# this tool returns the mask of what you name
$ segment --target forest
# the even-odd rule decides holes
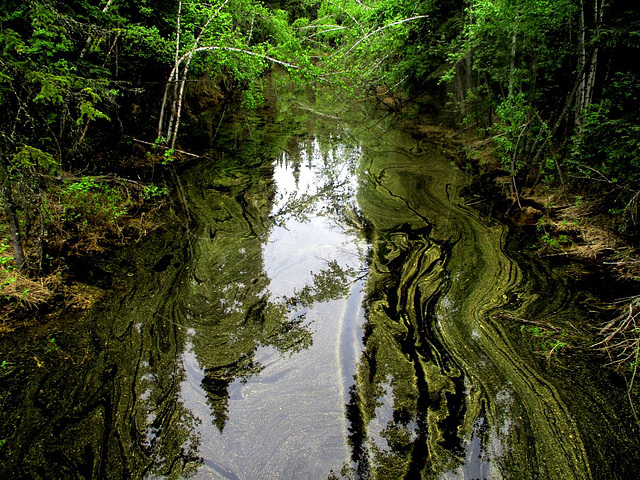
[[[0,472],[13,478],[431,478],[631,478],[638,460],[640,336],[640,7],[623,0],[4,0],[0,5],[0,435]]]
[[[488,194],[502,196],[511,203],[510,214],[537,229],[539,249],[591,259],[628,282],[637,281],[640,180],[640,7],[624,0],[320,0],[127,1],[123,0],[6,0],[0,10],[0,96],[3,120],[0,126],[0,199],[2,211],[0,271],[3,333],[18,327],[20,321],[60,299],[85,256],[106,254],[116,246],[135,241],[150,231],[163,211],[180,202],[175,169],[200,152],[189,146],[199,111],[236,104],[246,108],[258,108],[263,101],[262,80],[270,75],[286,75],[292,85],[310,89],[330,89],[343,98],[374,101],[399,116],[422,115],[451,133],[460,165],[476,175],[499,180]],[[635,373],[640,348],[637,319],[640,296],[622,299],[614,319],[602,335],[616,347],[615,358]],[[601,240],[614,235],[614,245]]]

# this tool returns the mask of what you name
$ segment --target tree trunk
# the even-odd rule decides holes
[[[160,139],[166,114],[167,105],[169,94],[169,85],[173,80],[174,84],[173,95],[168,123],[164,140],[169,145],[174,148],[180,122],[180,118],[185,86],[190,63],[194,54],[199,50],[199,44],[203,35],[212,21],[227,4],[230,0],[225,0],[217,9],[213,11],[200,31],[189,51],[181,56],[180,53],[180,43],[182,0],[179,3],[176,34],[176,48],[175,53],[174,66],[169,76],[167,85],[164,92],[159,121],[157,138]],[[180,67],[183,61],[187,63],[180,73]]]
[[[513,93],[514,79],[515,71],[515,67],[517,48],[517,31],[514,29],[512,37],[511,55],[510,64],[509,78],[508,91],[508,96],[512,97]]]
[[[182,75],[182,77],[177,98],[178,98],[177,109],[175,113],[175,123],[173,127],[173,131],[169,131],[167,136],[167,140],[170,141],[170,148],[174,149],[180,123],[182,106],[184,97],[184,90],[187,80],[190,62],[192,57],[190,56],[186,62]]]
[[[587,74],[586,63],[587,59],[586,46],[586,33],[585,10],[585,1],[581,0],[580,3],[579,22],[578,45],[578,67],[579,75],[577,91],[575,118],[576,131],[580,131],[582,124],[582,117],[585,106],[586,98],[586,78]]]
[[[579,133],[584,122],[584,112],[590,106],[593,101],[597,72],[598,58],[599,48],[597,43],[593,45],[590,57],[587,53],[587,28],[586,20],[587,16],[585,0],[581,0],[580,4],[581,8],[579,17],[580,23],[578,68],[581,73],[578,88],[578,94],[576,104],[576,131]],[[593,0],[593,24],[591,38],[597,39],[602,29],[604,8],[606,4],[606,0]]]
[[[589,71],[586,80],[586,100],[587,106],[591,104],[593,99],[594,93],[597,70],[599,48],[597,44],[593,48],[589,67]],[[595,31],[594,35],[597,39],[601,32],[602,27],[603,15],[605,4],[605,0],[601,0],[598,4],[598,0],[594,0],[594,26]]]

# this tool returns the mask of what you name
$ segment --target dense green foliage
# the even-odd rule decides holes
[[[479,132],[495,136],[497,153],[513,178],[513,193],[517,196],[517,186],[533,186],[541,180],[553,183],[571,182],[573,186],[599,195],[611,193],[611,206],[632,213],[640,186],[638,151],[640,132],[638,128],[638,102],[640,98],[639,67],[632,59],[637,57],[640,46],[640,12],[623,1],[529,0],[523,2],[475,0],[469,3],[465,28],[461,31],[458,44],[450,53],[452,65],[447,78],[453,81],[456,103],[466,122],[475,125]]]
[[[494,140],[495,152],[512,179],[512,194],[517,199],[523,187],[532,187],[542,182],[567,186],[607,197],[612,210],[635,214],[640,182],[638,159],[639,132],[640,68],[636,61],[640,47],[640,10],[621,0],[524,0],[465,0],[393,2],[348,0],[320,2],[315,18],[299,18],[293,25],[306,36],[301,41],[317,46],[323,53],[328,76],[334,71],[357,92],[378,97],[389,107],[402,109],[409,99],[418,101],[430,112],[448,113],[451,120]]]
[[[584,176],[607,181],[611,186],[633,191],[638,189],[637,143],[640,139],[637,128],[637,105],[640,88],[637,64],[629,59],[637,55],[640,37],[640,15],[637,9],[629,10],[626,2],[529,0],[522,2],[475,0],[468,9],[469,20],[461,35],[460,47],[450,54],[456,68],[467,58],[471,59],[470,79],[465,84],[467,90],[459,104],[465,114],[479,106],[467,100],[481,99],[480,107],[494,114],[472,115],[478,128],[498,136],[498,151],[511,174],[530,184],[542,174]]]
[[[0,12],[0,99],[5,115],[0,128],[0,198],[9,226],[0,233],[13,241],[16,267],[23,272],[50,270],[57,262],[46,267],[44,259],[67,254],[78,244],[83,251],[90,245],[97,249],[103,238],[122,234],[122,220],[135,204],[152,199],[145,184],[123,179],[113,174],[131,174],[131,163],[148,163],[144,148],[134,149],[135,142],[154,144],[159,155],[151,155],[166,164],[174,158],[178,130],[188,94],[187,80],[202,79],[218,94],[218,101],[242,99],[249,106],[260,103],[260,79],[274,63],[295,72],[311,68],[304,51],[290,27],[287,13],[249,0],[191,1],[79,1],[36,0],[4,2]],[[136,178],[144,178],[144,172],[136,171]],[[87,235],[95,237],[87,243]]]

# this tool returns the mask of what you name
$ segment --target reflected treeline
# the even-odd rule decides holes
[[[463,374],[451,360],[434,332],[434,307],[449,284],[446,268],[448,247],[434,242],[428,236],[430,227],[412,228],[406,224],[399,224],[396,229],[376,232],[367,286],[364,350],[359,364],[356,383],[351,390],[351,400],[347,408],[351,426],[349,439],[353,450],[354,473],[357,478],[437,478],[444,472],[454,470],[461,464],[462,442],[458,435],[465,413]]]
[[[308,222],[311,217],[322,216],[333,220],[336,225],[343,229],[346,224],[353,222],[354,211],[357,211],[356,200],[357,185],[355,182],[357,165],[362,154],[360,146],[345,132],[335,131],[320,138],[317,134],[295,139],[295,148],[289,143],[287,151],[280,156],[279,165],[284,166],[291,171],[294,183],[280,187],[276,201],[276,207],[272,216],[276,225],[284,226],[292,219],[301,223]]]
[[[343,267],[335,260],[329,260],[326,268],[317,273],[311,272],[312,282],[295,291],[293,296],[286,298],[286,303],[290,310],[309,309],[317,302],[322,302],[342,298],[348,295],[350,287],[354,281],[353,279],[357,273],[353,268]],[[296,317],[300,318],[301,314],[299,312]]]
[[[165,226],[139,244],[121,252],[116,259],[98,260],[100,272],[113,280],[115,288],[97,308],[63,333],[54,333],[63,352],[42,356],[47,366],[30,360],[29,350],[17,344],[3,354],[15,359],[10,386],[2,387],[2,405],[0,474],[4,478],[181,478],[195,473],[204,461],[199,454],[201,422],[209,421],[223,432],[228,417],[229,389],[233,382],[247,380],[263,368],[254,356],[259,346],[271,346],[286,356],[311,346],[313,336],[290,301],[271,297],[262,249],[274,224],[273,160],[289,147],[307,142],[303,127],[286,131],[292,124],[238,122],[236,133],[226,131],[219,137],[243,148],[233,154],[221,152],[214,163],[206,160],[188,170],[180,177],[192,222],[188,226],[169,216]],[[345,294],[344,273],[330,263],[326,271],[318,273],[313,288],[301,288],[307,304]],[[211,418],[196,415],[181,393],[194,368],[202,376],[199,387],[205,391]],[[292,135],[305,140],[292,142]]]
[[[206,164],[200,169],[192,169],[183,179],[191,200],[190,208],[193,216],[200,221],[194,232],[194,260],[191,265],[188,283],[180,292],[180,306],[187,330],[189,346],[204,374],[202,385],[207,394],[215,425],[222,431],[228,416],[228,387],[234,380],[245,380],[259,372],[263,367],[253,359],[258,346],[271,346],[283,353],[289,354],[312,345],[312,335],[299,320],[290,315],[284,302],[270,299],[269,279],[264,269],[263,246],[272,225],[270,215],[274,190],[272,165],[266,164],[243,172],[238,170],[231,176],[215,175]]]
[[[173,231],[163,230],[132,249],[120,252],[116,258],[93,267],[115,283],[111,298],[106,298],[78,322],[50,333],[61,351],[43,356],[44,365],[34,364],[17,349],[13,352],[20,367],[9,389],[3,391],[2,436],[8,440],[3,447],[0,470],[3,478],[138,478],[155,475],[175,478],[194,471],[200,462],[197,450],[200,441],[196,428],[198,421],[184,405],[179,396],[180,383],[184,378],[184,370],[179,362],[184,344],[184,337],[174,299],[174,286],[184,282],[183,268],[190,260],[184,247],[185,231],[178,227]],[[172,261],[160,268],[160,260],[171,255]]]
[[[355,162],[345,163],[342,149],[347,148],[339,139],[319,142],[316,136],[300,133],[296,135],[272,135],[257,142],[294,173],[295,186],[274,185],[274,163],[251,164],[250,157],[242,162],[243,168],[228,169],[225,163],[216,166],[206,165],[190,170],[182,179],[190,202],[190,214],[199,221],[194,231],[194,259],[191,266],[189,286],[180,291],[182,315],[188,332],[189,347],[204,372],[203,384],[213,415],[213,422],[222,432],[228,417],[229,386],[236,380],[245,381],[263,369],[253,356],[259,346],[271,346],[286,356],[309,347],[313,341],[311,333],[304,323],[306,310],[316,303],[344,297],[348,291],[354,271],[328,259],[325,268],[311,275],[311,283],[297,290],[293,297],[274,298],[269,289],[270,280],[264,268],[263,247],[273,226],[284,225],[293,218],[306,223],[310,216],[329,215],[342,210],[354,201],[355,190],[348,185],[349,175],[345,168],[355,168]],[[299,175],[302,165],[313,163],[314,177],[301,184]],[[256,152],[255,145],[249,151]]]

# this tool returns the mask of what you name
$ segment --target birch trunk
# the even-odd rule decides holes
[[[181,109],[183,103],[184,91],[189,70],[189,66],[195,52],[200,51],[199,44],[208,27],[221,10],[226,6],[229,0],[225,0],[220,6],[211,13],[194,42],[186,54],[180,55],[181,10],[182,5],[182,1],[180,0],[178,12],[176,39],[176,45],[174,65],[168,79],[163,98],[158,126],[157,139],[161,138],[161,135],[164,125],[165,118],[167,114],[167,104],[169,100],[170,84],[173,83],[173,97],[171,101],[170,115],[166,131],[166,136],[165,141],[173,148],[174,148],[180,122]],[[181,72],[181,67],[184,61],[184,66]]]
[[[591,104],[593,100],[594,90],[597,73],[598,57],[599,48],[597,42],[594,46],[590,61],[588,74],[586,79],[585,92],[585,108]],[[603,15],[605,4],[605,0],[601,0],[598,4],[598,0],[594,0],[594,13],[595,35],[597,40],[602,30]]]
[[[160,113],[157,132],[157,139],[161,138],[169,95],[170,87],[172,82],[177,82],[180,57],[180,44],[181,20],[182,0],[180,0],[178,6],[176,34],[176,43],[174,61],[174,65],[166,83]]]
[[[508,96],[512,98],[513,92],[514,81],[515,69],[515,65],[517,49],[517,32],[515,29],[512,36],[511,56],[510,63],[509,81],[508,88]]]
[[[586,33],[585,10],[585,4],[584,0],[580,0],[578,44],[578,68],[579,74],[576,103],[575,122],[577,132],[581,129],[582,123],[582,112],[585,107],[586,95],[586,90],[585,92],[587,71],[586,66],[587,57],[586,50]]]
[[[182,74],[182,78],[180,84],[178,95],[177,109],[175,113],[175,123],[173,127],[173,131],[167,132],[169,133],[167,137],[170,141],[170,148],[174,149],[178,131],[181,117],[181,111],[183,102],[184,94],[184,90],[186,83],[188,75],[189,67],[192,55],[190,55],[186,63]]]

